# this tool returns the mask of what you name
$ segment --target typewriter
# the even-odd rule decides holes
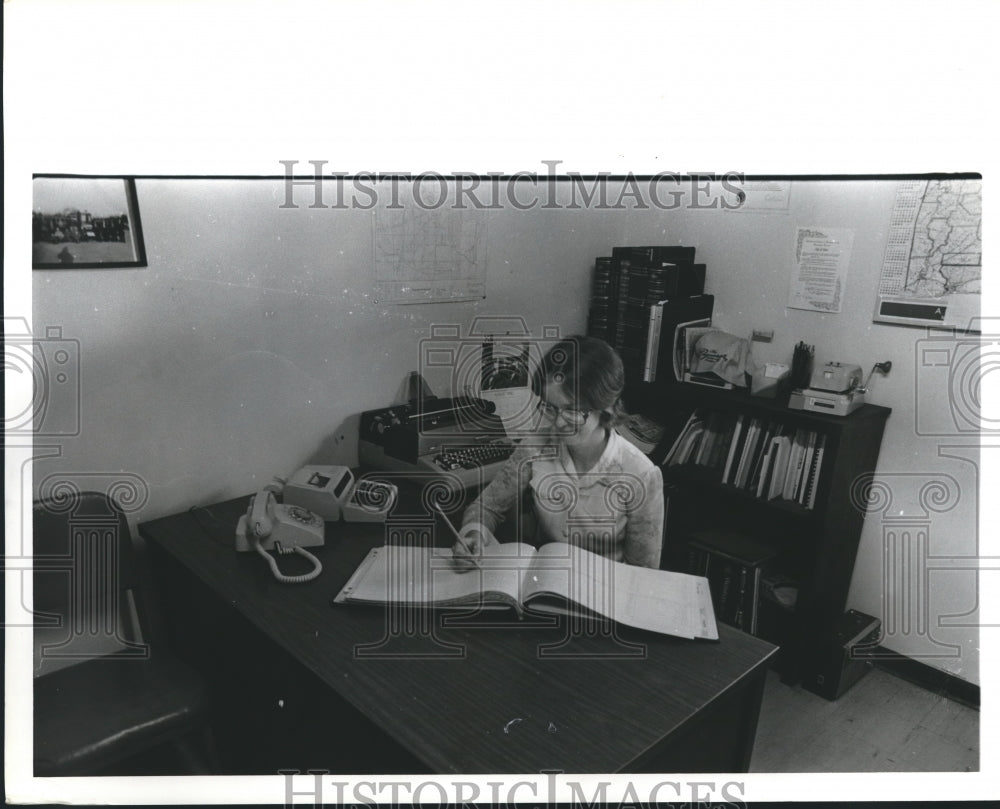
[[[394,406],[363,412],[360,419],[359,460],[362,466],[375,470],[394,471],[419,482],[438,479],[454,490],[479,488],[492,480],[514,449],[492,402],[474,397],[445,398],[429,397]]]

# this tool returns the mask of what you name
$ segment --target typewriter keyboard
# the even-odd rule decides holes
[[[436,455],[434,459],[435,464],[444,470],[449,471],[464,469],[473,469],[503,462],[509,458],[513,451],[513,445],[506,443],[471,447],[464,447],[450,448]]]

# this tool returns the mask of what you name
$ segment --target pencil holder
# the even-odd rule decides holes
[[[814,352],[814,346],[800,342],[795,346],[789,380],[789,386],[793,389],[802,389],[808,387],[811,378]]]

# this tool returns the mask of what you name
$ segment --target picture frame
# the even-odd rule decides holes
[[[34,175],[32,210],[32,270],[49,270],[132,268],[147,267],[147,263],[134,179],[117,177],[86,177],[62,175]]]

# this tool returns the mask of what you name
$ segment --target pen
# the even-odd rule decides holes
[[[471,550],[463,539],[439,504],[435,504],[435,506],[443,518],[445,522],[454,535],[461,546],[468,554],[473,563],[477,568],[481,567],[478,558],[474,556]]]

